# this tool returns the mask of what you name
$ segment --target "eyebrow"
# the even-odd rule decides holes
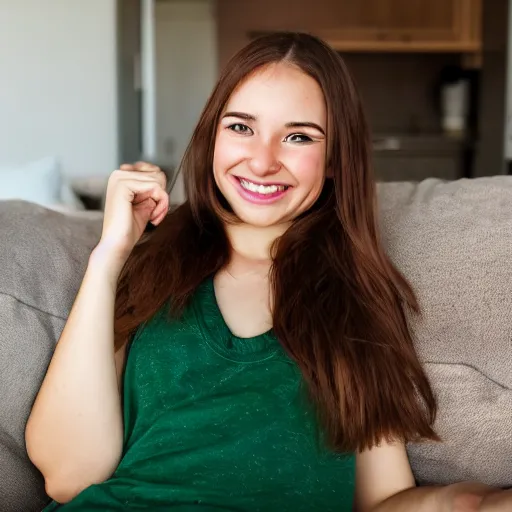
[[[323,128],[319,125],[315,123],[311,122],[303,121],[299,121],[297,122],[290,122],[285,125],[288,128],[296,128],[307,127],[312,128],[317,130],[325,136],[325,132]],[[241,112],[226,112],[223,116],[223,118],[230,117],[234,117],[242,119],[248,121],[257,121],[256,117],[250,114],[245,113]]]

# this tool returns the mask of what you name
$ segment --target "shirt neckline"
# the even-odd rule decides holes
[[[225,358],[241,362],[257,362],[271,358],[280,350],[280,346],[274,334],[272,329],[253,337],[243,338],[233,334],[224,319],[216,298],[213,276],[209,276],[200,287],[197,294],[200,317],[208,332],[205,339],[210,347]]]

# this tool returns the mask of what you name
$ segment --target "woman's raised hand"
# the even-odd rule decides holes
[[[145,162],[137,162],[133,164],[124,164],[110,175],[107,188],[102,235],[97,249],[101,249],[100,253],[106,253],[123,264],[142,235],[149,221],[156,226],[163,220],[169,210],[169,196],[166,190],[166,176],[158,166]]]

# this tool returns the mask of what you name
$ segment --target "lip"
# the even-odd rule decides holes
[[[242,179],[247,179],[242,177],[241,178],[231,175],[229,176],[239,194],[241,197],[251,203],[264,205],[273,203],[281,199],[292,188],[287,185],[285,186],[289,187],[282,191],[278,191],[274,193],[265,195],[254,192],[246,189],[242,187],[239,180]],[[246,180],[256,184],[267,185],[274,185],[279,186],[285,184],[273,183],[259,183],[252,180]]]

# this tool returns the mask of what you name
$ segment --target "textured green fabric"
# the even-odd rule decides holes
[[[181,319],[171,321],[163,311],[141,329],[130,348],[125,375],[124,402],[125,440],[123,457],[113,477],[104,483],[90,487],[65,506],[52,505],[45,510],[90,511],[150,510],[157,512],[166,510],[295,511],[352,511],[355,472],[354,455],[336,455],[326,450],[314,415],[305,398],[305,391],[298,368],[285,354],[272,332],[244,339],[233,336],[223,318],[217,304],[212,280],[208,279],[200,288]]]

